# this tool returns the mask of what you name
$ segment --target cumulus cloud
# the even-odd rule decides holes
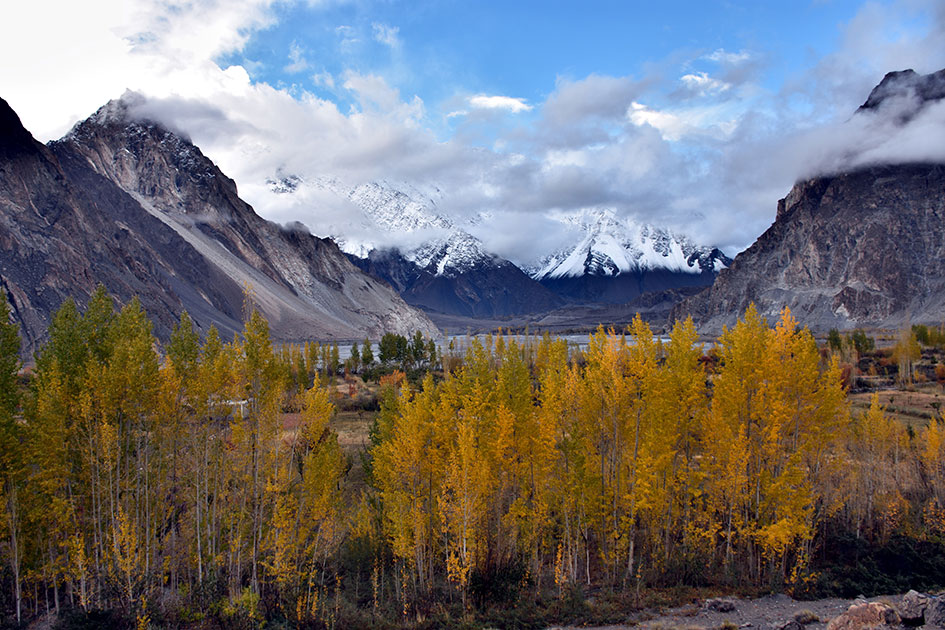
[[[511,97],[507,96],[478,94],[474,96],[469,97],[468,102],[470,106],[477,109],[496,110],[505,110],[514,113],[529,111],[534,108],[522,98]]]
[[[335,88],[335,80],[332,74],[326,71],[312,74],[310,78],[315,86],[331,89]]]

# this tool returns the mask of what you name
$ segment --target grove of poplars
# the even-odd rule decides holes
[[[851,414],[837,361],[819,351],[813,337],[786,310],[773,328],[752,308],[709,349],[700,343],[692,321],[678,323],[663,341],[638,317],[625,331],[599,330],[580,352],[549,336],[515,341],[500,335],[472,340],[462,357],[442,353],[421,383],[386,378],[370,439],[359,459],[344,453],[330,424],[340,390],[318,373],[317,362],[338,364],[323,347],[273,348],[266,321],[251,308],[242,335],[227,342],[212,329],[201,341],[186,313],[162,351],[137,300],[116,312],[110,298],[99,290],[82,313],[69,301],[58,311],[26,387],[17,379],[16,332],[3,309],[1,399],[5,582],[21,616],[64,606],[144,611],[148,601],[172,591],[184,598],[213,583],[231,609],[294,620],[325,620],[352,580],[340,558],[355,543],[368,551],[371,588],[347,597],[367,607],[389,599],[406,613],[415,602],[447,592],[465,602],[473,576],[515,574],[524,589],[563,591],[573,584],[599,584],[622,588],[708,580],[802,588],[827,525],[873,541],[900,532],[916,538],[945,538],[945,426],[936,419],[914,432],[884,414],[876,399],[864,414]],[[285,424],[286,411],[298,409],[297,423]]]

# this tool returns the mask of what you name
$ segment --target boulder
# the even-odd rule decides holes
[[[900,622],[900,617],[894,608],[879,602],[870,602],[868,603],[855,603],[845,612],[831,620],[827,626],[827,630],[877,630],[897,626]]]
[[[898,612],[903,622],[909,625],[922,625],[929,600],[928,596],[911,589],[909,592],[904,595],[897,607]]]
[[[705,609],[717,612],[733,612],[736,608],[734,602],[730,599],[722,598],[713,598],[705,600]]]

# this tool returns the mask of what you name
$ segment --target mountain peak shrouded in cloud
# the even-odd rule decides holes
[[[866,110],[879,108],[889,99],[898,97],[905,98],[914,98],[918,109],[922,108],[927,103],[945,99],[945,69],[925,75],[918,74],[912,69],[888,72],[883,79],[870,93],[860,110]]]
[[[870,93],[866,101],[847,120],[797,136],[789,150],[803,152],[807,157],[807,167],[800,170],[798,180],[875,165],[889,165],[911,163],[945,163],[945,91],[945,70],[923,75],[910,70],[888,72],[882,80]]]
[[[813,147],[822,151],[808,178],[800,179],[777,205],[776,221],[747,249],[740,253],[710,288],[675,305],[670,319],[693,316],[704,329],[715,332],[732,323],[753,303],[763,317],[777,317],[784,307],[805,315],[805,324],[818,331],[859,327],[895,328],[916,323],[938,324],[945,305],[945,281],[937,264],[945,255],[942,217],[945,186],[945,153],[942,140],[945,135],[945,70],[923,75],[910,70],[888,72],[853,116],[833,131],[838,134]]]

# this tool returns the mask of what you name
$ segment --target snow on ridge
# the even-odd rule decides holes
[[[464,272],[484,263],[493,263],[495,257],[486,251],[481,241],[458,226],[438,210],[437,201],[443,195],[436,186],[423,190],[409,183],[380,180],[351,186],[335,178],[318,178],[308,179],[295,175],[278,174],[267,182],[272,192],[294,194],[308,186],[329,193],[352,204],[361,213],[360,220],[353,219],[351,223],[356,228],[331,236],[344,252],[365,259],[372,251],[389,247],[394,235],[401,246],[396,248],[406,259],[435,274],[449,276]]]
[[[560,250],[543,259],[539,265],[529,270],[535,280],[591,275],[614,276],[624,273],[647,270],[661,270],[697,274],[703,271],[699,263],[700,256],[712,253],[712,248],[695,246],[687,237],[677,235],[665,229],[617,217],[612,210],[596,208],[562,218],[562,222],[576,226],[582,233],[581,240],[573,247]],[[713,263],[717,269],[721,262],[716,259]]]

